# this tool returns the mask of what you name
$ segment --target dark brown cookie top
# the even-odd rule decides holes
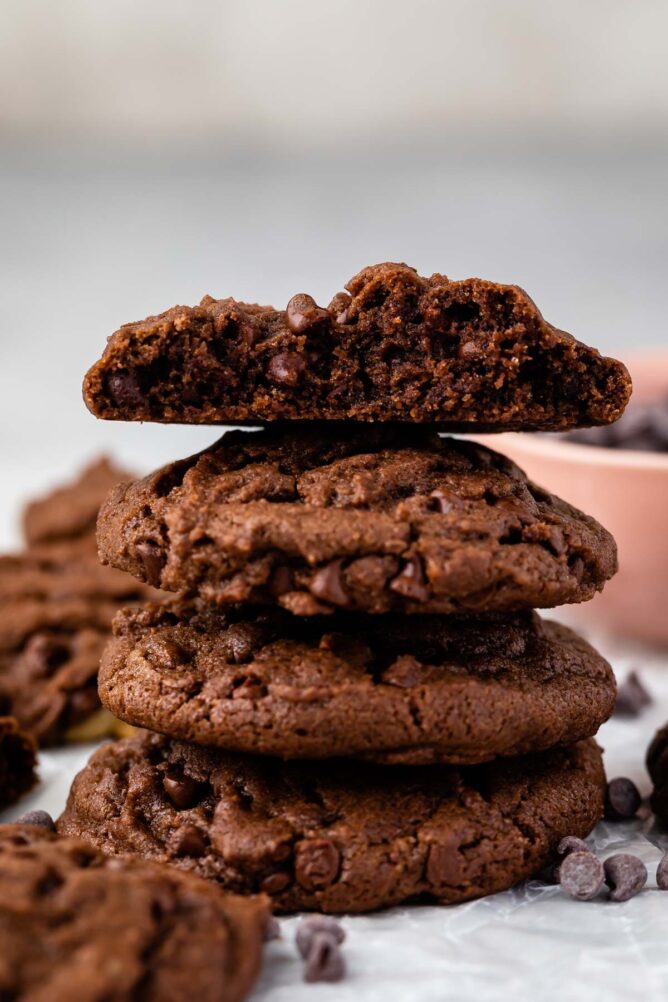
[[[463,768],[449,766],[407,767],[345,761],[283,763],[276,759],[235,755],[141,732],[137,737],[101,747],[74,781],[66,809],[57,823],[62,834],[83,836],[107,853],[129,853],[174,863],[242,893],[265,890],[280,911],[362,912],[423,896],[445,904],[499,891],[539,871],[546,864],[561,838],[567,834],[585,836],[602,815],[604,779],[600,753],[594,741],[540,755]]]
[[[199,602],[177,602],[119,613],[114,622],[114,636],[103,656],[99,677],[100,695],[105,707],[131,724],[200,744],[236,751],[292,758],[366,757],[390,763],[473,763],[570,744],[595,734],[615,706],[615,681],[609,665],[590,646],[562,625],[542,622],[535,613],[465,617],[348,616],[297,618],[282,610],[216,609]]]
[[[97,689],[97,674],[101,653],[110,634],[112,617],[121,606],[157,595],[154,591],[126,574],[101,566],[91,537],[71,542],[36,546],[24,552],[0,556],[0,712],[12,712],[41,745],[59,744],[66,740],[92,739],[115,730],[116,724],[106,712],[102,715]],[[85,722],[94,728],[79,732]]]
[[[197,307],[178,306],[138,323],[126,324],[110,337],[102,358],[92,366],[84,381],[84,401],[96,416],[109,419],[198,423],[258,423],[279,419],[295,419],[427,422],[457,430],[555,430],[610,423],[620,416],[631,392],[630,378],[625,367],[547,323],[524,290],[474,278],[455,282],[437,273],[425,279],[405,264],[386,263],[363,269],[324,310],[305,293],[292,297],[285,311],[206,296]]]
[[[72,540],[88,535],[94,535],[97,516],[100,505],[115,485],[129,478],[130,474],[114,465],[107,457],[99,457],[84,468],[74,480],[58,487],[45,496],[34,500],[26,505],[23,515],[24,536],[30,545]]]
[[[21,729],[16,719],[9,716],[0,716],[0,810],[14,803],[35,784],[37,778],[36,771],[37,760],[35,743],[29,735]],[[0,977],[0,989],[3,987]]]
[[[150,1002],[240,1002],[249,991],[260,965],[263,935],[269,915],[265,898],[241,898],[221,892],[192,874],[135,859],[109,859],[80,839],[61,839],[41,826],[17,824],[0,826],[0,990],[6,999],[46,999],[52,1002],[107,999],[122,1002],[141,999]]]
[[[341,609],[381,613],[391,611],[454,613],[544,607],[589,599],[617,569],[614,539],[596,521],[528,482],[522,471],[500,455],[473,442],[441,438],[426,429],[408,426],[316,425],[278,425],[262,431],[229,433],[198,456],[167,466],[138,482],[116,488],[102,507],[97,527],[101,559],[169,591],[197,591],[205,600],[220,603],[277,602],[300,616]]]

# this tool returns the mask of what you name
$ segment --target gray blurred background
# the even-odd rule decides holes
[[[144,470],[213,440],[213,430],[96,423],[80,402],[81,377],[115,327],[177,303],[196,303],[204,293],[283,305],[293,293],[307,290],[325,303],[364,264],[404,259],[423,272],[441,271],[457,279],[472,274],[525,286],[550,321],[621,357],[638,349],[668,347],[665,289],[668,260],[668,4],[663,0],[565,0],[555,5],[526,0],[310,0],[118,0],[105,4],[68,0],[49,5],[28,0],[2,0],[0,7],[0,191],[2,230],[0,349],[1,450],[0,545],[13,543],[19,498],[71,473],[84,459],[104,449]]]

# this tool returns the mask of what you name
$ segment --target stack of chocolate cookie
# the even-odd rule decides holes
[[[562,430],[612,422],[622,413],[631,389],[625,368],[547,324],[522,290],[478,280],[423,279],[407,266],[386,264],[363,270],[325,310],[304,294],[293,297],[285,311],[206,297],[196,308],[179,307],[119,330],[85,380],[86,404],[100,418],[264,425],[260,430],[229,432],[208,450],[113,491],[99,516],[98,541],[102,561],[179,595],[171,601],[119,614],[100,669],[100,696],[114,715],[150,731],[101,749],[75,781],[59,829],[86,837],[107,852],[128,852],[174,862],[241,892],[267,891],[279,910],[362,911],[421,896],[448,903],[503,889],[543,868],[563,835],[585,836],[602,814],[604,779],[599,749],[591,738],[612,710],[616,690],[610,667],[589,645],[563,626],[544,621],[532,610],[591,598],[617,569],[614,540],[595,520],[535,486],[507,459],[471,441],[440,437],[438,431]]]

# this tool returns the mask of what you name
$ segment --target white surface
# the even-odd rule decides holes
[[[305,985],[301,979],[302,968],[294,946],[295,919],[282,919],[283,940],[268,945],[262,976],[252,996],[253,1002],[503,1002],[632,1002],[665,1002],[668,986],[668,951],[666,947],[668,893],[656,890],[654,874],[663,849],[668,849],[668,833],[657,832],[646,812],[643,821],[599,824],[590,841],[603,857],[622,850],[637,853],[646,863],[650,876],[647,889],[630,901],[619,905],[602,899],[587,903],[573,902],[556,887],[532,881],[515,890],[463,905],[446,907],[410,907],[342,920],[348,935],[344,948],[349,973],[345,981],[335,985]],[[600,732],[608,776],[631,775],[645,795],[650,790],[643,763],[646,747],[654,730],[668,719],[668,659],[641,652],[611,654],[619,678],[624,678],[631,665],[639,668],[656,701],[638,720],[612,719]],[[41,755],[41,786],[0,820],[8,820],[26,810],[40,806],[56,815],[62,808],[71,779],[92,749],[78,748]]]

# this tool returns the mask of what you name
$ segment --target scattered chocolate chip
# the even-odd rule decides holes
[[[280,894],[290,885],[291,881],[290,875],[283,871],[277,871],[265,877],[261,883],[261,891],[267,894],[272,895]]]
[[[632,670],[623,683],[619,685],[614,711],[614,715],[633,717],[638,716],[643,709],[652,704],[653,700],[650,694],[642,683],[636,671]]]
[[[300,382],[306,368],[306,364],[303,356],[295,352],[282,352],[273,357],[270,361],[267,370],[267,375],[270,381],[276,384],[294,387]]]
[[[641,804],[641,796],[634,782],[627,777],[618,777],[608,782],[605,801],[605,816],[610,820],[627,820],[635,817]]]
[[[668,777],[668,725],[666,725],[657,731],[648,748],[646,759],[646,763],[649,774],[655,784],[662,784]]]
[[[668,852],[661,859],[657,867],[656,878],[658,888],[662,890],[668,890]]]
[[[174,805],[179,809],[185,809],[193,806],[197,803],[201,796],[202,790],[202,785],[189,777],[169,774],[164,776],[162,785],[167,795]]]
[[[421,559],[418,555],[414,555],[408,559],[401,572],[390,583],[390,588],[409,599],[417,601],[425,601],[429,596],[429,590],[426,583],[426,577]]]
[[[560,857],[564,857],[573,852],[588,852],[590,851],[585,841],[578,837],[574,836],[567,836],[562,838],[557,847],[557,855]]]
[[[332,842],[327,839],[306,839],[297,843],[295,847],[295,875],[298,882],[305,889],[311,891],[331,885],[337,878],[341,862],[340,852]]]
[[[345,930],[336,919],[326,915],[311,915],[301,921],[297,928],[295,936],[297,948],[302,957],[306,958],[311,948],[314,935],[319,934],[329,935],[337,945],[342,943],[346,936]]]
[[[19,824],[32,825],[44,828],[51,831],[56,831],[55,823],[50,814],[42,810],[31,810],[18,817],[14,823]]]
[[[559,867],[558,874],[558,881],[566,893],[574,899],[584,901],[593,899],[599,892],[603,885],[604,879],[604,868],[600,861],[589,851],[575,851],[566,855]]]
[[[281,939],[281,931],[280,926],[276,918],[270,915],[267,920],[264,931],[264,937],[263,935],[264,942],[269,942]]]
[[[156,587],[160,585],[162,571],[166,562],[166,557],[157,543],[149,540],[144,540],[136,544],[136,552],[140,556],[145,570],[148,583]]]
[[[305,961],[304,974],[304,980],[309,983],[322,982],[339,982],[345,975],[345,962],[342,954],[338,947],[329,934],[321,933],[315,933],[310,949]]]
[[[293,333],[302,333],[312,327],[329,321],[330,317],[328,311],[318,306],[314,299],[309,294],[297,294],[291,298],[287,305],[286,310],[287,325]]]
[[[107,389],[115,404],[121,407],[137,407],[143,405],[145,401],[145,396],[141,388],[139,380],[135,372],[120,372],[110,374],[107,381]]]
[[[194,824],[187,824],[176,831],[173,846],[175,854],[180,857],[189,857],[198,858],[204,855],[207,850],[207,841],[205,836],[201,830]]]
[[[310,581],[309,589],[314,596],[333,605],[344,607],[350,605],[350,600],[344,588],[342,566],[343,562],[340,558],[325,565],[317,570]]]
[[[645,884],[647,879],[647,871],[645,866],[639,858],[630,854],[620,853],[609,858],[604,864],[605,880],[610,890],[609,899],[616,902],[622,902],[628,900],[639,892]]]

